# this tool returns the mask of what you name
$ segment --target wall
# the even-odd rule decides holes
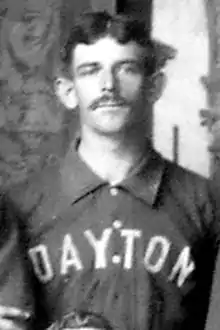
[[[154,0],[153,21],[153,33],[154,37],[162,40],[173,46],[177,49],[177,55],[175,59],[168,64],[165,71],[168,77],[168,82],[162,98],[156,105],[154,115],[154,135],[155,147],[165,155],[168,159],[173,159],[173,125],[179,126],[179,164],[203,175],[208,176],[210,169],[210,155],[208,151],[209,137],[208,130],[201,126],[199,113],[201,109],[207,108],[207,92],[200,80],[200,77],[208,75],[209,65],[209,48],[207,18],[205,5],[205,1],[201,0]]]

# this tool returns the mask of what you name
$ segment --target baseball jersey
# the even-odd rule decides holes
[[[87,310],[101,315],[111,322],[114,329],[129,330],[203,329],[206,315],[216,247],[216,234],[218,227],[214,210],[215,204],[206,180],[164,159],[154,150],[146,151],[150,155],[143,164],[118,185],[113,186],[98,177],[79,156],[77,150],[77,142],[73,142],[64,157],[47,165],[41,173],[35,175],[21,187],[14,187],[12,197],[27,218],[25,227],[26,249],[37,283],[37,292],[46,317],[46,321],[49,325],[76,309]]]

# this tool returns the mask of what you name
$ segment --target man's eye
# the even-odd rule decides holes
[[[82,76],[90,75],[94,74],[98,72],[98,68],[96,67],[87,67],[89,68],[84,68],[79,71],[79,74]]]
[[[129,73],[136,74],[140,73],[140,69],[138,65],[124,64],[126,65],[122,65],[120,69],[121,72],[124,73]]]

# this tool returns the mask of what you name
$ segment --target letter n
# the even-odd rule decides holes
[[[185,247],[181,252],[177,260],[176,264],[175,264],[169,277],[170,282],[171,281],[179,274],[177,282],[178,287],[181,287],[184,283],[186,279],[191,273],[195,268],[195,264],[194,263],[191,259],[190,257],[191,257],[190,249],[189,247]]]

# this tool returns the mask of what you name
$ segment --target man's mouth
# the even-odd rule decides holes
[[[111,102],[106,102],[104,103],[100,103],[98,106],[98,108],[116,108],[124,106],[124,105],[123,103]]]

